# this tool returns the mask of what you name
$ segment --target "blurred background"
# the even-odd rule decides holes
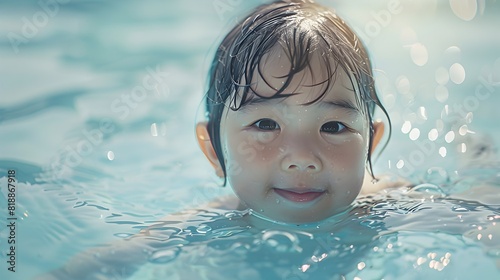
[[[192,0],[101,1],[95,0],[42,0],[38,1],[0,1],[0,170],[16,169],[21,185],[18,189],[18,215],[22,216],[26,229],[38,228],[42,235],[36,238],[27,229],[21,232],[23,261],[33,267],[25,275],[59,265],[54,258],[63,260],[83,247],[95,244],[95,237],[108,238],[127,236],[137,231],[134,223],[141,225],[169,213],[206,202],[212,198],[229,192],[228,188],[221,188],[210,167],[198,149],[194,134],[194,127],[206,86],[209,63],[219,42],[228,30],[252,8],[267,1],[219,0],[196,1]],[[500,38],[498,34],[500,3],[495,0],[324,0],[319,2],[335,9],[358,33],[368,47],[374,66],[378,91],[392,119],[392,139],[375,164],[375,172],[396,174],[423,182],[431,175],[447,176],[468,163],[479,150],[483,161],[494,160],[499,142]],[[61,239],[83,241],[63,248]],[[6,213],[6,201],[1,200],[2,215]],[[2,183],[2,194],[6,196],[5,179]]]
[[[0,7],[1,28],[0,63],[0,129],[4,143],[0,149],[1,158],[32,163],[41,166],[54,165],[54,156],[65,150],[68,141],[88,138],[81,130],[87,127],[89,134],[103,120],[111,122],[114,129],[103,135],[104,143],[91,143],[87,156],[75,156],[75,162],[100,158],[104,170],[113,156],[113,167],[128,172],[137,170],[137,161],[141,162],[141,168],[148,169],[149,165],[184,162],[184,154],[172,159],[165,149],[196,151],[193,133],[194,116],[205,90],[208,62],[222,37],[249,9],[265,1],[212,0],[208,1],[123,1],[41,0],[43,1],[1,2]],[[495,0],[413,1],[409,0],[339,1],[319,1],[335,9],[362,37],[370,52],[376,73],[379,93],[392,117],[394,134],[383,161],[392,160],[393,166],[400,160],[411,160],[398,147],[407,147],[408,143],[431,138],[439,147],[425,156],[439,154],[439,148],[447,143],[438,141],[449,131],[440,121],[447,105],[449,113],[457,113],[460,120],[470,116],[468,127],[494,134],[500,67],[499,55],[500,39],[496,31],[500,4]],[[66,152],[83,153],[70,145]]]

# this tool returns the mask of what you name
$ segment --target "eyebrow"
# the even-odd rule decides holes
[[[340,100],[335,100],[323,101],[319,102],[320,108],[324,108],[331,109],[331,108],[338,109],[344,109],[352,113],[357,114],[361,114],[361,112],[350,100],[338,99]],[[251,105],[258,105],[273,106],[278,104],[275,104],[277,99],[272,98],[268,99],[264,98],[254,98],[250,100],[242,107],[238,110],[244,113],[251,111]]]
[[[320,103],[320,107],[329,107],[340,108],[348,110],[352,112],[352,113],[356,113],[361,114],[360,110],[349,100],[346,100],[343,99],[339,100],[323,101]]]
[[[258,105],[260,104],[270,106],[274,104],[270,104],[277,99],[272,98],[266,99],[268,98],[253,98],[244,103],[244,104],[239,110],[240,112],[245,113],[251,111],[252,108],[250,107],[253,105]]]

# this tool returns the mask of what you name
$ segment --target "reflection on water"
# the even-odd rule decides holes
[[[332,279],[419,279],[423,277],[433,279],[473,277],[492,279],[500,276],[498,265],[500,258],[500,229],[497,224],[500,219],[500,199],[498,195],[500,168],[496,167],[461,170],[459,176],[449,177],[442,169],[432,168],[427,173],[430,182],[419,184],[413,187],[388,190],[359,199],[351,210],[320,224],[307,232],[292,226],[287,229],[270,227],[263,229],[248,224],[252,211],[229,211],[210,209],[192,210],[176,213],[166,218],[136,215],[132,213],[114,214],[105,218],[105,222],[120,226],[122,230],[115,230],[114,236],[124,241],[109,240],[93,246],[97,253],[92,253],[85,262],[90,269],[69,275],[59,271],[60,279],[89,276],[110,279],[157,279],[163,277],[170,279],[224,279],[230,276],[239,279],[323,279],[328,276]],[[71,210],[63,216],[55,214],[62,211],[62,204],[55,209],[47,208],[45,214],[54,216],[58,226],[56,230],[41,227],[45,235],[51,236],[44,241],[55,245],[71,237],[85,240],[85,236],[79,236],[78,231],[88,226],[80,221],[92,221],[91,217],[70,217]],[[110,211],[109,206],[100,204],[93,209],[95,214]]]
[[[496,224],[500,218],[500,204],[485,204],[472,200],[464,200],[459,196],[465,190],[455,191],[456,182],[449,182],[440,186],[428,182],[409,189],[399,189],[360,199],[354,209],[330,229],[312,233],[291,230],[258,230],[239,222],[249,213],[241,212],[237,217],[228,218],[221,213],[195,215],[193,219],[199,222],[198,226],[184,226],[174,231],[166,229],[169,239],[162,244],[173,242],[171,246],[154,249],[149,264],[141,267],[130,279],[138,279],[173,276],[169,279],[184,279],[191,277],[206,279],[221,279],[230,275],[240,279],[326,279],[374,279],[415,279],[425,277],[432,279],[472,277],[494,278],[500,275],[497,265],[500,255],[499,229]],[[489,183],[490,192],[483,194],[490,196],[500,185],[497,168]],[[482,184],[470,170],[467,176],[469,180],[476,179],[475,184]],[[485,173],[477,172],[480,177]]]

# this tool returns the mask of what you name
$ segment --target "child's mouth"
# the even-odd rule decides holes
[[[302,192],[294,190],[288,190],[276,188],[272,189],[279,195],[284,198],[291,201],[296,202],[308,202],[312,201],[325,194],[325,191],[315,190],[311,190]]]

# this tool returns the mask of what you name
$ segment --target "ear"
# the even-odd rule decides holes
[[[383,122],[381,121],[374,121],[373,123],[373,127],[374,131],[373,134],[373,138],[371,150],[372,154],[380,142],[384,134],[385,128],[385,126]]]
[[[199,146],[211,164],[214,168],[218,177],[222,178],[224,177],[224,173],[220,164],[219,160],[213,147],[213,145],[208,132],[207,126],[208,122],[201,122],[196,125],[196,134]]]

